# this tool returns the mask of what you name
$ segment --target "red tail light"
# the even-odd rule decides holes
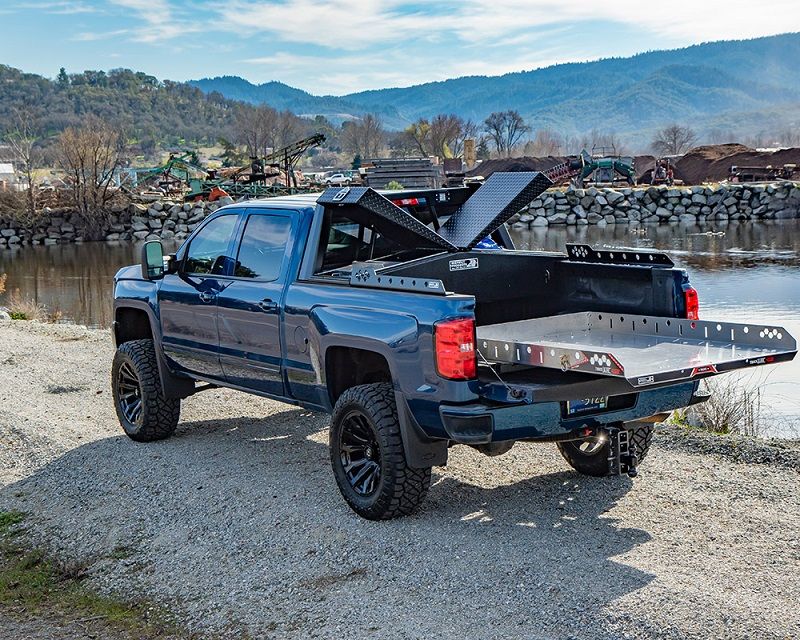
[[[686,319],[699,320],[699,299],[698,292],[692,287],[686,287],[684,290],[684,295],[686,310]]]
[[[420,199],[416,198],[406,198],[402,199],[396,199],[391,201],[395,204],[400,207],[407,206],[418,206],[420,203]]]
[[[476,378],[477,366],[475,346],[475,323],[471,317],[439,322],[434,325],[434,342],[436,366],[438,374],[445,378],[455,380],[466,380]]]

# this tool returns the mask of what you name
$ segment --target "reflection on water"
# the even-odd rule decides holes
[[[139,262],[141,246],[127,243],[86,243],[46,246],[22,247],[0,250],[0,273],[7,273],[6,296],[17,290],[22,298],[31,299],[46,306],[50,313],[59,313],[63,321],[79,323],[94,327],[109,327],[112,320],[113,277],[120,267]],[[0,305],[4,304],[4,297],[0,295]]]
[[[702,318],[739,322],[761,321],[784,326],[796,337],[800,337],[800,220],[788,220],[699,227],[673,225],[554,227],[511,232],[520,248],[562,251],[567,242],[587,243],[596,246],[652,247],[667,251],[680,267],[688,270],[692,283],[700,292]],[[79,245],[42,246],[0,250],[0,273],[8,273],[7,287],[46,305],[50,311],[60,311],[64,320],[101,327],[110,326],[112,311],[112,277],[121,266],[138,262],[140,248],[129,244],[88,243]],[[757,369],[757,379],[764,383],[765,405],[776,412],[776,428],[788,435],[800,432],[800,389],[800,359],[792,363]]]

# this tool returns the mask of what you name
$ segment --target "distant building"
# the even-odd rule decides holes
[[[22,187],[19,183],[12,163],[0,163],[0,191],[18,190]]]

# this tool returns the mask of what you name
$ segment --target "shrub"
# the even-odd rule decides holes
[[[51,321],[52,319],[44,305],[30,298],[24,298],[20,293],[18,289],[14,289],[8,296],[6,303],[10,317],[14,320],[36,320],[44,322]]]
[[[387,185],[386,188],[389,190],[401,190],[404,188],[402,184],[395,180],[391,180]]]
[[[764,435],[766,418],[762,401],[762,391],[763,383],[754,379],[753,375],[746,376],[727,375],[705,381],[705,386],[711,394],[708,400],[692,407],[678,415],[675,421],[722,435],[731,434],[758,437]]]

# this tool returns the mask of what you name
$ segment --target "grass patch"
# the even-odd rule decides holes
[[[0,512],[0,608],[30,616],[40,614],[49,620],[55,617],[61,621],[75,622],[91,628],[94,637],[161,640],[188,636],[179,631],[162,608],[147,603],[132,603],[97,593],[84,584],[88,569],[87,564],[59,562],[41,550],[30,548],[26,541],[24,522],[25,516],[20,511]]]
[[[62,318],[62,313],[58,310],[52,312],[44,305],[30,298],[23,297],[18,289],[14,289],[9,292],[7,296],[5,305],[12,320],[34,320],[42,322],[57,322]]]

